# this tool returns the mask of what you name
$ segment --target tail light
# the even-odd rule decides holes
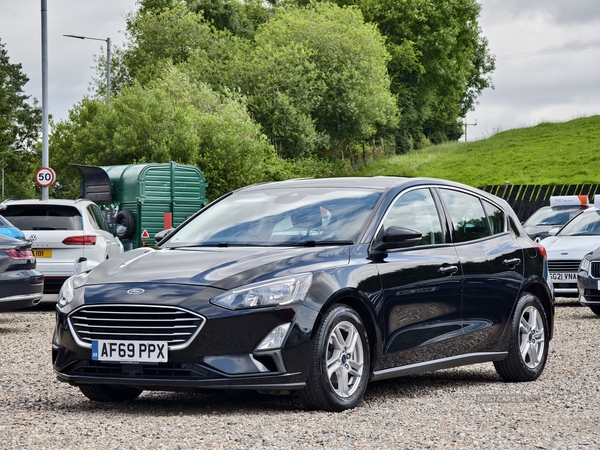
[[[536,242],[535,245],[538,251],[544,259],[545,260],[547,260],[547,250],[540,244]]]
[[[71,236],[66,238],[61,242],[65,245],[96,245],[96,235],[77,235],[75,236]]]
[[[4,252],[6,254],[12,259],[15,260],[24,260],[35,259],[33,253],[31,249],[5,249]]]

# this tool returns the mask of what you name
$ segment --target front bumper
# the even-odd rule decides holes
[[[584,270],[580,270],[577,275],[578,300],[583,306],[600,305],[600,279],[591,276],[589,272]]]
[[[285,393],[304,388],[312,351],[311,331],[317,314],[304,306],[232,312],[206,303],[201,313],[206,320],[196,335],[185,345],[169,346],[168,362],[144,363],[93,360],[91,348],[77,336],[68,315],[58,310],[52,352],[53,367],[58,380],[74,385],[106,385],[132,387],[144,390],[177,391],[200,391],[208,389],[243,389]],[[283,348],[263,350],[256,349],[267,334],[283,323],[291,323]],[[71,315],[80,311],[74,310]]]

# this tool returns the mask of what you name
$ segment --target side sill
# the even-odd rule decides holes
[[[488,352],[486,353],[476,353],[461,355],[430,361],[423,362],[400,367],[385,369],[373,372],[373,376],[370,381],[378,381],[402,376],[416,374],[460,366],[494,361],[498,361],[504,359],[508,356],[508,352]]]
[[[43,293],[39,292],[40,293],[25,294],[6,297],[4,297],[0,298],[0,302],[25,301],[30,300],[33,302],[32,305],[36,305],[43,297]]]

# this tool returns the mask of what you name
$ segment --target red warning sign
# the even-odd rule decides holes
[[[141,235],[142,238],[149,238],[149,234],[147,230],[144,230]]]

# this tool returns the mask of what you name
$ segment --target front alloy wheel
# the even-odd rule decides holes
[[[356,311],[346,305],[337,305],[327,312],[317,334],[311,362],[311,368],[306,387],[299,392],[299,397],[307,409],[320,409],[330,411],[341,411],[355,407],[361,399],[366,389],[368,378],[370,357],[367,334],[361,318]]]
[[[357,328],[351,322],[345,321],[337,324],[331,332],[328,341],[326,361],[327,369],[327,375],[330,386],[339,397],[347,398],[354,394],[359,387],[362,376],[364,365],[364,359],[363,342]]]

